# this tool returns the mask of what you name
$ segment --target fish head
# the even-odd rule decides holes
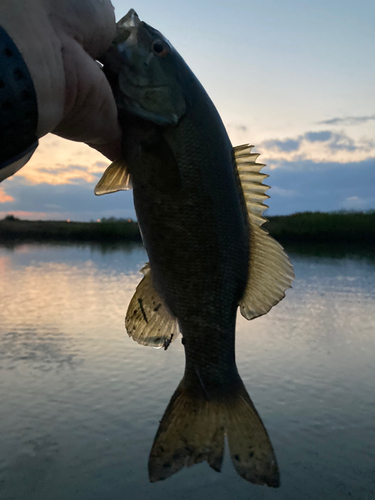
[[[135,11],[131,9],[117,24],[117,36],[114,42],[117,60],[118,72],[118,104],[129,112],[159,125],[175,125],[185,113],[187,106],[179,68],[183,64],[183,60],[165,37],[158,31],[139,19]]]

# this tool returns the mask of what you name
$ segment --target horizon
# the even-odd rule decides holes
[[[87,220],[59,219],[25,219],[21,217],[14,216],[12,213],[8,213],[2,218],[0,218],[0,222],[7,220],[18,220],[24,222],[57,222],[80,223],[96,223],[111,222],[119,223],[121,222],[138,223],[137,217],[132,218],[109,216],[96,219]],[[375,212],[375,208],[364,210],[349,209],[333,210],[328,212],[318,211],[308,211],[296,212],[288,214],[268,214],[268,217],[265,217],[267,222],[269,217],[271,219],[277,217],[290,217],[302,215],[315,215],[319,214],[330,215],[373,215]]]

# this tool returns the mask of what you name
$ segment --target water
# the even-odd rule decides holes
[[[204,463],[182,471],[164,482],[149,484],[147,477],[147,460],[157,426],[167,404],[182,375],[184,359],[182,344],[178,340],[166,351],[139,346],[124,334],[124,316],[127,305],[141,276],[138,271],[147,259],[141,247],[60,246],[28,244],[9,248],[0,247],[0,500],[93,500],[152,499],[206,500],[208,496],[216,499],[350,499],[367,500],[375,498],[375,259],[365,255],[336,257],[291,254],[297,278],[286,299],[267,315],[250,323],[238,317],[237,354],[239,371],[269,432],[277,455],[281,473],[281,488],[277,490],[251,485],[236,475],[227,453],[221,474],[217,474]]]

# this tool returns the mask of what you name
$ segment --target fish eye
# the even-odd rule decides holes
[[[154,54],[160,57],[164,57],[168,54],[170,50],[168,45],[162,40],[155,40],[152,44],[151,48]]]

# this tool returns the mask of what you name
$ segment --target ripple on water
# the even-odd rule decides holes
[[[213,494],[217,500],[230,498],[244,500],[252,496],[258,499],[296,500],[324,498],[365,500],[375,497],[374,451],[375,429],[373,422],[375,403],[373,384],[375,377],[375,266],[369,260],[352,258],[336,259],[292,255],[297,279],[283,302],[264,317],[248,322],[238,316],[237,357],[239,370],[271,436],[281,470],[282,487],[276,491],[249,485],[235,474],[227,453],[221,474],[217,474],[204,464],[183,471],[167,481],[150,485],[147,479],[147,459],[159,420],[183,373],[184,358],[182,345],[178,339],[167,351],[144,348],[129,339],[124,330],[124,318],[127,305],[141,276],[139,270],[147,259],[142,248],[102,250],[88,246],[25,245],[13,250],[0,249],[0,402],[1,445],[0,450],[0,499],[113,500],[128,498],[133,500],[174,498],[199,500]]]

